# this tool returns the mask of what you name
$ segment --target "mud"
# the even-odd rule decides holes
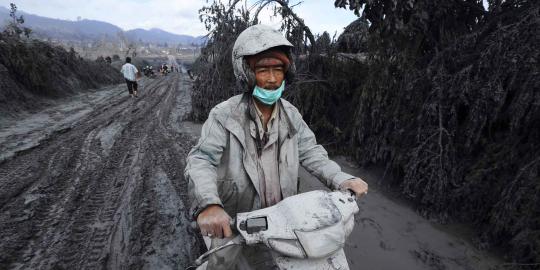
[[[140,98],[129,98],[124,84],[71,98],[38,113],[17,118],[0,118],[0,269],[185,269],[200,253],[201,248],[197,239],[189,229],[187,214],[187,185],[183,178],[185,156],[200,133],[201,125],[185,121],[191,109],[190,97],[191,83],[187,75],[176,73],[150,80],[144,78],[140,83]],[[458,232],[450,226],[438,225],[423,218],[404,202],[391,198],[376,186],[379,175],[358,168],[344,158],[337,158],[344,170],[362,177],[371,184],[369,194],[359,202],[361,212],[356,218],[356,226],[345,248],[351,269],[495,269],[501,262],[493,256],[475,248],[466,234]],[[301,191],[324,188],[317,180],[301,170]]]
[[[184,159],[193,142],[192,136],[181,132],[182,122],[189,110],[190,82],[185,75],[172,74],[152,80],[142,79],[139,98],[129,98],[125,85],[120,85],[72,98],[39,113],[18,118],[0,119],[0,263],[0,269],[185,269],[201,249],[189,229],[186,213],[187,198],[186,193],[187,185],[183,178]]]
[[[492,270],[499,269],[505,263],[494,255],[475,247],[472,242],[470,230],[463,224],[450,224],[442,225],[424,218],[414,211],[411,205],[377,184],[383,175],[375,170],[366,170],[358,167],[352,162],[343,157],[334,157],[344,171],[362,178],[369,184],[369,191],[367,195],[358,200],[360,211],[355,217],[355,227],[347,241],[345,251],[351,269],[370,269],[385,270],[404,269],[427,270]],[[326,189],[317,179],[301,168],[300,174],[300,192],[318,189]]]

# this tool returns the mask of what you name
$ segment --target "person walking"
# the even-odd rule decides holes
[[[126,57],[126,63],[122,66],[121,71],[125,79],[129,93],[132,98],[134,97],[138,97],[138,85],[136,80],[138,72],[139,72],[136,67],[132,64],[131,63],[131,59],[130,57]]]

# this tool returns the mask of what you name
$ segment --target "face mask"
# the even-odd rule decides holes
[[[258,86],[254,86],[253,96],[257,98],[258,100],[267,105],[272,105],[277,102],[277,101],[281,96],[284,90],[285,85],[285,81],[283,81],[281,85],[278,89],[274,90],[267,90]]]

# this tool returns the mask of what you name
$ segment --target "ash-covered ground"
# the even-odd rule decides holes
[[[175,74],[152,80],[142,79],[139,98],[130,98],[124,84],[62,100],[56,105],[36,114],[0,119],[0,269],[184,269],[200,251],[195,238],[188,229],[186,183],[183,179],[185,157],[193,141],[192,135],[182,133],[181,124],[189,110],[189,90],[191,82],[185,75]]]
[[[198,136],[201,126],[185,121],[191,109],[190,97],[191,81],[186,74],[171,74],[153,79],[140,80],[140,98],[130,98],[124,84],[58,100],[56,104],[38,113],[0,118],[0,269],[186,269],[200,253],[201,248],[198,239],[189,228],[187,192],[187,184],[183,177],[185,157]],[[466,232],[453,226],[437,225],[421,217],[403,202],[380,190],[376,185],[379,175],[358,168],[344,158],[337,158],[344,170],[360,176],[370,183],[370,193],[359,201],[361,212],[356,218],[356,226],[345,248],[351,269],[453,269],[493,269],[501,263],[491,255],[478,250],[472,245]],[[315,179],[302,170],[301,191],[323,188]]]

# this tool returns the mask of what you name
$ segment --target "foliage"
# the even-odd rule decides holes
[[[356,94],[357,109],[353,137],[357,158],[364,163],[384,164],[404,193],[417,203],[422,213],[444,221],[452,217],[475,223],[481,233],[480,242],[506,246],[512,260],[521,263],[540,263],[540,219],[538,214],[540,210],[540,130],[540,86],[538,58],[540,39],[540,4],[534,1],[490,1],[489,13],[483,10],[481,1],[358,1],[335,1],[335,6],[351,8],[370,22],[368,48],[370,58],[368,75],[363,86]]]
[[[11,3],[10,4],[10,13],[9,15],[11,19],[3,31],[4,35],[11,37],[20,37],[22,33],[25,37],[29,38],[29,37],[31,33],[31,29],[26,27],[23,27],[24,22],[24,18],[22,15],[18,16],[17,15],[17,8],[15,4]]]
[[[83,60],[72,48],[69,52],[59,46],[53,46],[47,43],[35,40],[28,40],[24,41],[15,37],[0,35],[0,64],[6,68],[9,72],[9,76],[31,93],[50,97],[61,96],[78,91],[81,89],[96,88],[103,85],[121,82],[122,78],[119,72],[105,63],[98,63],[91,61]],[[6,91],[12,91],[9,89],[2,89],[4,95]],[[10,102],[7,100],[0,100],[0,102]]]
[[[296,60],[297,72],[296,80],[290,85],[284,93],[284,97],[299,109],[305,121],[316,134],[318,142],[322,144],[331,152],[337,151],[344,152],[349,148],[349,137],[353,130],[354,119],[350,117],[355,111],[354,97],[356,89],[361,86],[363,77],[367,75],[367,66],[350,59],[342,58],[331,43],[328,50],[320,54],[313,54],[308,57]]]
[[[336,43],[336,49],[341,52],[348,53],[359,53],[366,52],[367,50],[368,33],[369,25],[368,21],[364,18],[359,18],[346,27],[343,32],[339,37]]]
[[[219,1],[214,1],[209,7],[204,7],[199,11],[201,20],[209,32],[208,37],[208,41],[205,47],[201,49],[201,54],[195,62],[192,69],[199,75],[194,84],[194,89],[192,93],[192,100],[193,108],[192,117],[196,120],[200,121],[205,120],[211,108],[220,102],[234,95],[242,92],[242,89],[238,88],[235,83],[235,79],[232,67],[232,47],[237,36],[245,29],[249,26],[249,14],[247,10],[243,8],[236,8],[236,4],[240,1],[237,0],[227,6]]]

